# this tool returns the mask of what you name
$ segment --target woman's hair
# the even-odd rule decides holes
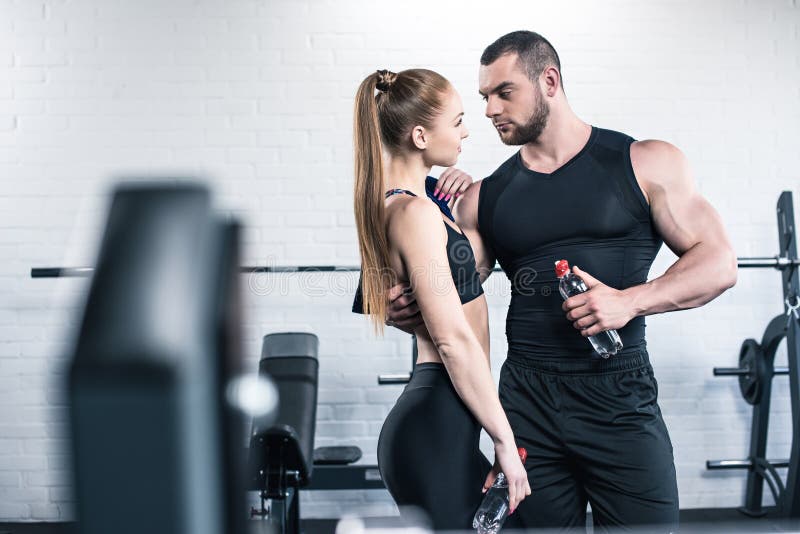
[[[450,83],[438,73],[424,69],[410,69],[396,73],[380,69],[362,81],[356,94],[354,120],[354,145],[355,159],[354,206],[362,270],[363,311],[370,316],[376,331],[382,333],[386,311],[386,291],[396,281],[389,265],[388,241],[386,231],[384,197],[386,186],[384,182],[383,153],[396,154],[412,146],[410,134],[415,126],[431,127],[435,118],[442,111],[444,96],[450,88]]]

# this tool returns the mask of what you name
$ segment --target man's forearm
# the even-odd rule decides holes
[[[737,277],[737,262],[734,252],[729,248],[699,243],[685,252],[662,276],[643,284],[623,290],[631,298],[635,316],[642,316],[698,307],[709,302],[734,285]]]

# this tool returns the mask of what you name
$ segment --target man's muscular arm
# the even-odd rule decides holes
[[[453,214],[457,223],[469,241],[474,253],[477,269],[482,283],[486,280],[493,270],[495,263],[495,257],[493,252],[484,241],[478,229],[478,200],[482,179],[471,184],[460,196],[454,205]]]
[[[686,159],[682,152],[671,144],[659,141],[635,142],[631,148],[631,158],[635,174],[641,177],[650,201],[652,217],[656,228],[666,244],[679,258],[663,275],[645,284],[629,288],[628,293],[632,298],[636,315],[647,315],[702,306],[736,284],[737,276],[737,260],[719,214],[697,190]]]
[[[601,331],[622,327],[634,317],[697,307],[704,305],[735,284],[737,277],[737,260],[721,220],[717,212],[697,190],[686,159],[680,150],[667,142],[648,140],[631,144],[631,160],[635,175],[649,201],[653,222],[665,243],[679,258],[663,275],[646,283],[619,291],[604,285],[582,271],[577,271],[591,290],[564,301],[563,308],[584,337],[594,335]]]

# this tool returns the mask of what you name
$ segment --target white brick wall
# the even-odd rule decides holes
[[[219,209],[238,215],[246,224],[244,263],[355,265],[357,254],[351,208],[351,112],[353,92],[364,75],[377,68],[430,67],[446,75],[462,93],[470,131],[459,166],[482,178],[513,151],[496,141],[476,92],[478,58],[483,48],[501,34],[522,28],[538,30],[552,41],[561,54],[566,91],[575,110],[588,122],[641,137],[674,141],[688,155],[701,190],[723,215],[739,256],[775,254],[777,244],[774,207],[779,191],[792,189],[800,212],[800,75],[798,25],[800,10],[795,0],[566,2],[430,2],[173,0],[169,2],[0,0],[0,379],[0,520],[67,520],[74,517],[68,474],[68,433],[63,392],[64,368],[86,280],[30,280],[31,266],[92,264],[110,190],[115,178],[201,175],[211,180]],[[703,309],[648,318],[649,344],[661,391],[661,404],[674,442],[682,507],[736,506],[742,502],[744,472],[710,473],[703,468],[706,459],[746,456],[750,416],[735,379],[712,378],[712,366],[734,366],[741,339],[760,336],[769,319],[781,310],[778,272],[742,270],[737,287]],[[320,336],[321,364],[318,445],[357,444],[372,463],[381,422],[401,388],[376,386],[376,374],[409,369],[409,338],[393,332],[376,341],[364,321],[348,312],[355,275],[255,277],[247,282],[246,345],[253,370],[265,332],[311,330]],[[303,514],[309,517],[337,516],[346,511],[374,515],[395,513],[386,492],[310,492],[303,496]],[[775,379],[770,456],[788,456],[791,433],[787,379]],[[488,284],[495,377],[504,357],[503,322],[509,287],[499,275]],[[665,248],[650,274],[657,277],[675,259]]]

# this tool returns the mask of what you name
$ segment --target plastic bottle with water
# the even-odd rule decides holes
[[[509,498],[508,483],[504,474],[500,472],[491,487],[487,491],[481,504],[475,514],[472,525],[478,534],[497,534],[508,516],[509,508]],[[527,451],[521,447],[517,449],[523,465],[527,457]]]
[[[555,268],[556,274],[559,279],[559,292],[565,300],[573,296],[584,292],[588,290],[585,284],[579,277],[572,273],[568,261],[563,259],[555,262]],[[603,358],[608,358],[620,351],[624,347],[616,330],[607,330],[588,338],[596,352]]]

